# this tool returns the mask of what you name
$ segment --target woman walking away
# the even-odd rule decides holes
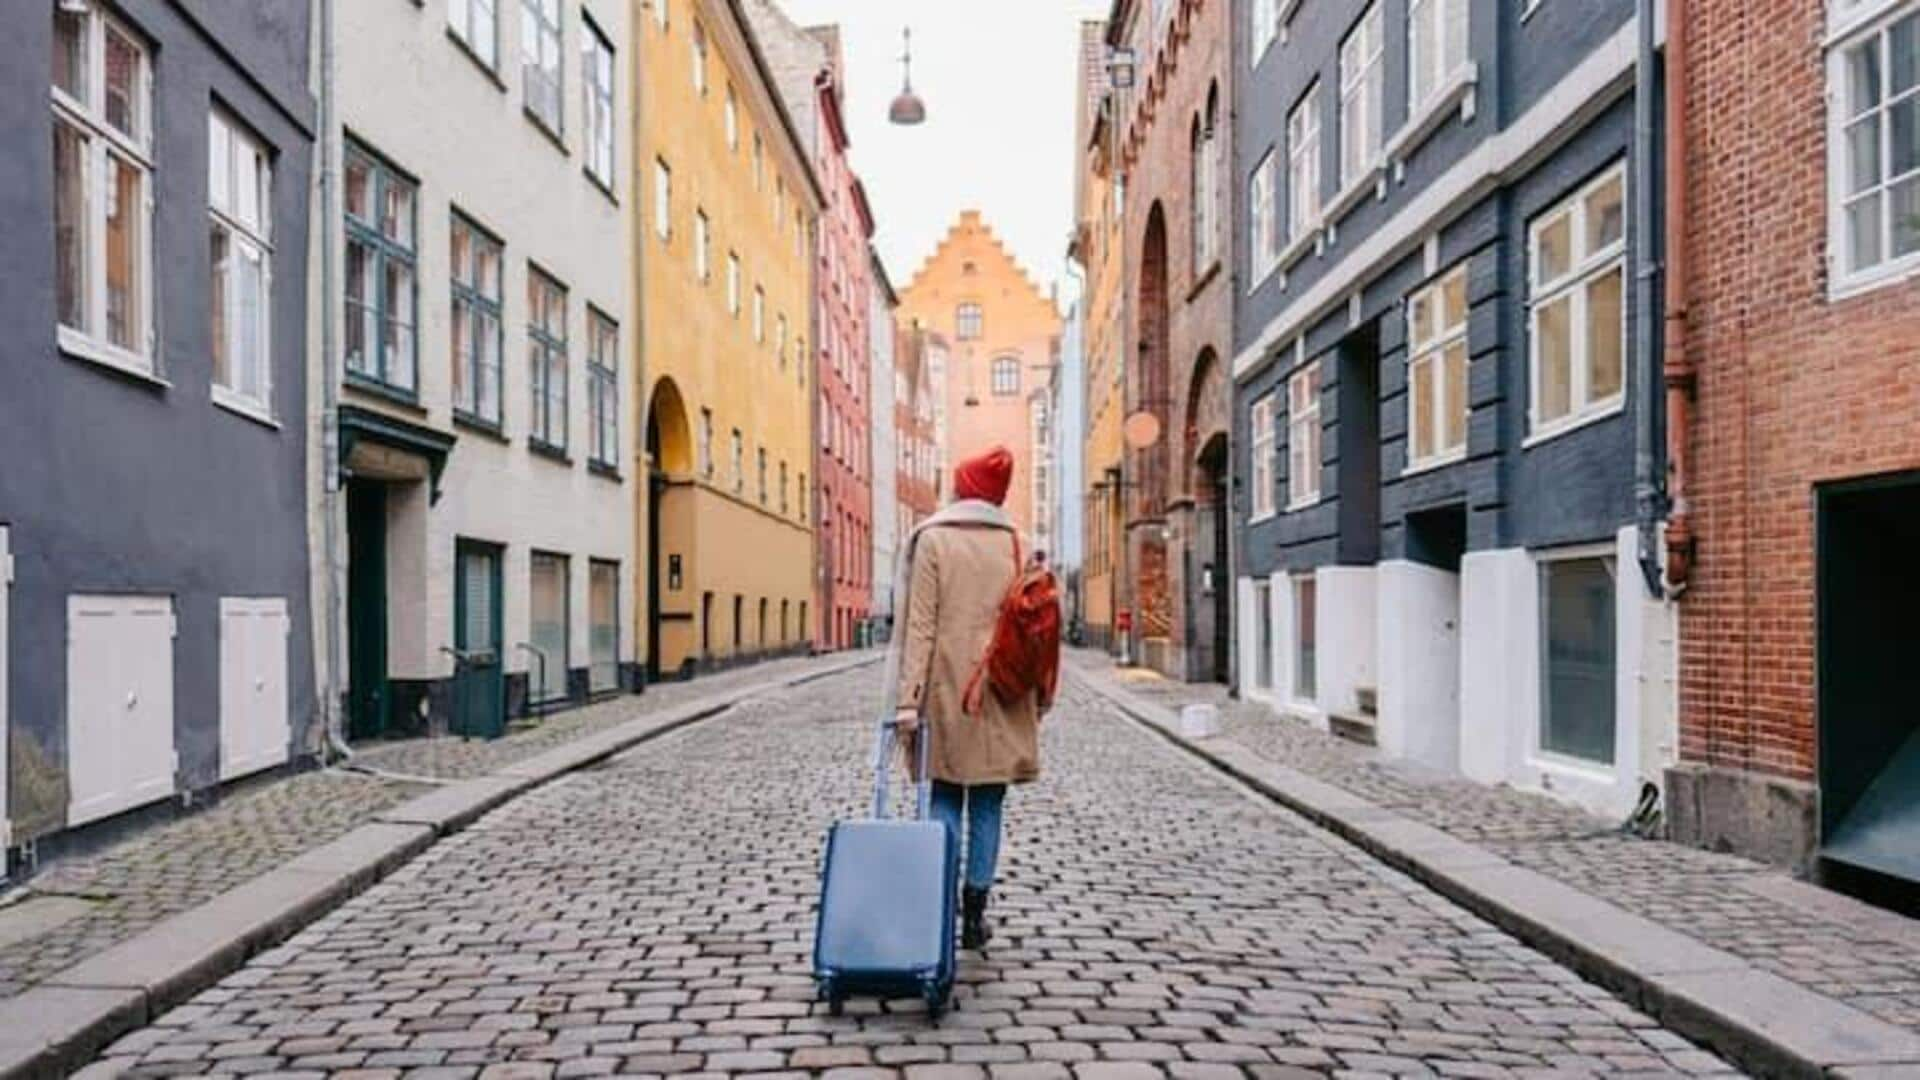
[[[1045,639],[1046,634],[1009,635],[1013,599],[1030,576],[1017,531],[1001,508],[1012,478],[1014,459],[1002,446],[959,464],[954,475],[955,501],[915,529],[904,549],[895,595],[906,622],[890,663],[887,685],[896,698],[895,718],[900,730],[917,738],[931,734],[932,812],[966,841],[962,901],[962,946],[982,949],[991,935],[985,920],[1000,844],[1003,802],[1009,785],[1030,782],[1039,775],[1038,722],[1051,701],[1058,662],[1056,599],[1051,669],[1032,679],[1010,674],[1003,641],[1010,636]]]

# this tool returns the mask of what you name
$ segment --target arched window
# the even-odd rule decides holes
[[[982,335],[983,325],[982,309],[978,303],[967,302],[959,304],[956,311],[956,337],[961,340],[976,340]]]
[[[1204,113],[1195,115],[1191,133],[1191,209],[1194,267],[1196,273],[1204,271],[1218,257],[1218,238],[1220,218],[1220,159],[1224,140],[1220,139],[1218,86],[1210,87]]]
[[[997,396],[1007,396],[1018,395],[1020,388],[1019,360],[1014,357],[1000,357],[993,361],[991,372],[993,394]]]

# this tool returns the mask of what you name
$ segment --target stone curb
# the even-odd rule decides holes
[[[1668,928],[1427,825],[1378,806],[1346,790],[1260,756],[1229,740],[1193,740],[1180,733],[1176,713],[1125,689],[1105,675],[1068,664],[1068,674],[1154,734],[1401,871],[1616,994],[1641,1011],[1746,1068],[1768,1076],[1920,1077],[1920,1033],[1895,1025],[1753,966],[1735,955]]]
[[[372,821],[76,964],[0,1004],[0,1078],[67,1076],[123,1035],[146,1025],[375,883],[443,837],[467,827],[491,810],[542,784],[719,713],[755,695],[845,673],[879,661],[870,653],[829,667],[763,680],[714,694],[577,739],[481,777],[454,783],[375,816]]]

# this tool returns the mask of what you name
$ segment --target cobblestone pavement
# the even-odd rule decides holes
[[[1787,876],[1775,868],[1738,857],[1623,833],[1614,824],[1542,795],[1468,781],[1384,759],[1375,750],[1338,738],[1266,707],[1229,698],[1223,686],[1179,683],[1136,671],[1117,672],[1104,654],[1081,652],[1072,659],[1085,669],[1120,679],[1130,691],[1169,707],[1206,700],[1220,706],[1225,734],[1261,755],[1347,789],[1382,807],[1425,822],[1640,915],[1734,953],[1753,964],[1893,1023],[1920,1028],[1920,935],[1882,932],[1892,917],[1856,923],[1753,892]]]
[[[303,773],[248,787],[193,816],[146,830],[92,853],[61,859],[31,880],[22,897],[56,896],[86,899],[88,910],[56,927],[0,949],[0,998],[16,995],[41,980],[170,916],[211,899],[310,849],[330,841],[381,812],[431,788],[353,772],[330,770]],[[357,753],[355,761],[394,773],[453,779],[478,776],[637,716],[745,685],[846,661],[847,655],[814,659],[796,658],[747,667],[687,682],[656,685],[640,696],[627,696],[547,717],[492,743],[439,737],[376,744]]]
[[[860,813],[877,672],[869,669],[767,697],[520,797],[149,1027],[122,1038],[94,1068],[104,1076],[282,1071],[312,1075],[541,1077],[607,1074],[821,1072],[834,1076],[1127,1078],[1137,1076],[1717,1074],[1726,1066],[1492,927],[1345,844],[1200,767],[1072,686],[1045,731],[1048,778],[1012,796],[992,949],[963,957],[955,1011],[934,1027],[914,1003],[888,1007],[856,999],[839,1019],[814,1002],[808,961],[821,839],[833,818]]]

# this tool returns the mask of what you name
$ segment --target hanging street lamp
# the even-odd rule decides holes
[[[903,86],[899,95],[892,101],[889,111],[889,120],[896,125],[913,126],[924,122],[926,115],[925,103],[913,90],[911,83],[911,28],[903,28],[903,53],[900,58],[903,65]]]

